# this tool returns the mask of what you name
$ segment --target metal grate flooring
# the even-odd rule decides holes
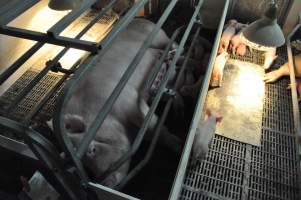
[[[261,146],[258,147],[232,140],[219,135],[215,135],[208,154],[204,161],[198,163],[194,166],[189,165],[187,169],[180,198],[182,200],[221,199],[238,200],[242,199],[255,200],[267,199],[290,200],[295,200],[300,199],[300,192],[297,187],[298,183],[298,165],[295,140],[293,129],[293,116],[290,91],[286,89],[289,83],[289,79],[284,78],[273,84],[266,84],[262,127]],[[270,70],[277,68],[287,60],[286,52],[286,48],[282,48],[278,50],[279,57]],[[251,57],[248,55],[242,59],[238,57],[231,57],[248,62],[254,62],[258,64],[262,64],[263,60],[258,57],[258,52]]]
[[[27,115],[33,111],[35,107],[51,89],[60,79],[62,76],[51,72],[46,75],[32,90],[11,112],[7,113],[4,108],[9,105],[14,98],[20,93],[39,72],[34,69],[29,69],[0,97],[0,115],[7,117],[14,120],[20,121],[24,119]],[[55,103],[60,90],[59,90],[48,100],[46,104],[37,115],[33,121],[45,120],[49,120],[53,114],[54,108]],[[6,133],[2,131],[1,134],[12,139],[16,139],[17,140],[22,141],[21,137],[15,134],[7,132]]]

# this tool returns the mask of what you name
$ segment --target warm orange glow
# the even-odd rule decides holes
[[[48,0],[43,0],[38,3],[11,22],[9,26],[42,32],[45,32],[66,15],[69,11],[57,11],[53,10],[48,7]],[[37,42],[3,35],[0,35],[0,44],[6,44],[4,45],[0,45],[0,73],[1,73],[32,46]],[[9,88],[11,84],[29,68],[33,68],[40,70],[45,67],[45,63],[49,60],[53,59],[57,53],[63,49],[63,47],[48,44],[45,45],[24,64],[13,76],[0,86],[0,95]],[[112,15],[110,21],[106,23],[97,23],[80,39],[97,42],[104,38],[105,36],[111,28],[112,24],[118,19],[118,15]],[[66,28],[61,35],[68,37],[73,38],[89,23],[89,17],[86,16],[90,10],[88,10]],[[74,49],[70,49],[60,61],[60,62],[64,68],[68,69],[80,58],[88,54],[88,52]],[[91,15],[96,14],[94,11]]]

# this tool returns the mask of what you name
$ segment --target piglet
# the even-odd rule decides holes
[[[277,57],[276,52],[276,48],[271,48],[271,49],[265,52],[264,55],[265,60],[264,63],[264,69],[269,69],[272,64]]]
[[[241,56],[244,56],[246,54],[247,48],[245,44],[241,43],[237,48],[236,53]]]
[[[234,36],[236,31],[235,28],[236,21],[234,20],[230,20],[228,25],[226,27],[221,37],[219,46],[218,53],[222,53],[223,51],[227,51],[231,40],[233,36]]]
[[[239,33],[232,37],[231,42],[231,50],[233,55],[236,55],[238,49],[241,44],[244,44],[242,36],[242,32],[239,32]]]
[[[222,121],[222,117],[220,116],[213,115],[210,110],[206,110],[206,119],[201,123],[200,123],[198,128],[197,129],[192,148],[192,164],[195,164],[197,160],[201,160],[205,159],[206,155],[207,154],[209,150],[209,146],[214,136],[216,128],[216,125]]]
[[[229,54],[225,51],[216,57],[215,61],[211,78],[210,82],[210,86],[213,87],[220,87],[222,86],[223,72],[225,65],[229,57]]]

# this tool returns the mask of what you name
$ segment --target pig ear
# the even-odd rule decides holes
[[[221,123],[221,122],[223,118],[222,116],[216,118],[216,123]]]

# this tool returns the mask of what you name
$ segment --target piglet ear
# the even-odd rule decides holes
[[[224,117],[219,116],[221,117],[217,117],[216,119],[216,123],[221,123],[221,122],[223,118]]]

